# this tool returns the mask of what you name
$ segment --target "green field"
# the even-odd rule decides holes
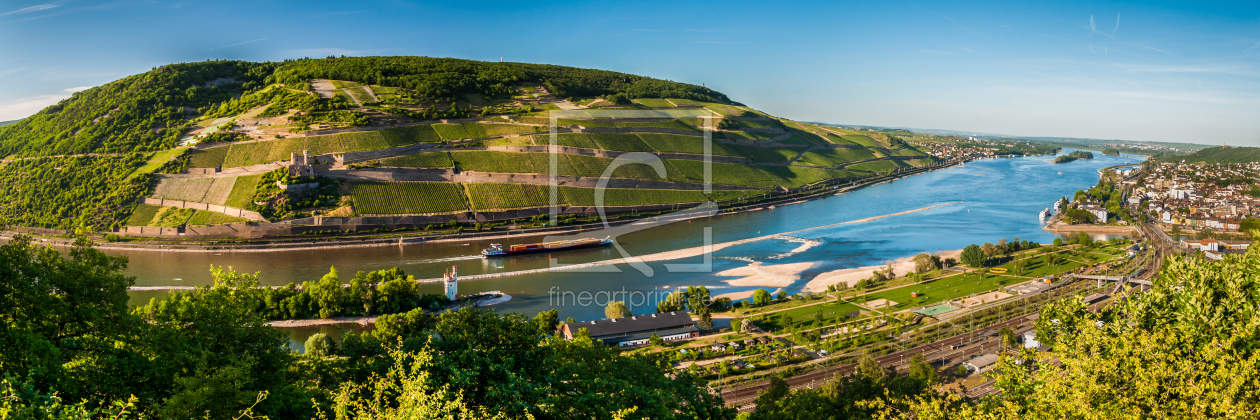
[[[162,207],[148,204],[137,204],[124,224],[128,226],[150,226],[150,223]]]
[[[650,98],[642,98],[638,99],[634,99],[633,101],[640,104],[651,107],[668,108],[673,108],[675,104],[672,104],[668,101],[664,99]]]
[[[375,102],[373,99],[362,86],[356,86],[354,87],[349,87],[345,89],[346,91],[361,103],[365,104]]]
[[[237,177],[233,183],[232,189],[224,203],[225,206],[243,209],[252,203],[256,191],[257,185],[263,174],[256,175],[249,175]]]
[[[737,122],[741,127],[752,128],[772,128],[787,129],[780,121],[772,119],[766,120],[738,120]]]
[[[593,140],[588,133],[557,133],[557,144],[562,146],[579,148],[594,149],[600,148]],[[535,143],[539,145],[550,145],[550,135],[537,136]]]
[[[597,145],[601,148],[607,150],[629,152],[650,152],[654,150],[643,142],[639,137],[634,134],[628,133],[624,134],[620,133],[583,133]]]
[[[843,139],[862,146],[869,147],[883,147],[883,146],[871,138],[864,135],[851,134],[849,135],[842,136]]]
[[[703,154],[704,140],[702,136],[692,136],[676,134],[644,133],[637,133],[637,136],[650,148],[660,152],[696,154]],[[741,156],[740,154],[727,147],[727,145],[713,141],[711,150],[713,155],[736,156]]]
[[[837,135],[833,133],[829,133],[823,137],[828,142],[839,145],[861,145],[855,142],[845,139],[844,137]]]
[[[900,149],[892,151],[893,156],[926,156],[927,154],[916,149],[912,148],[906,148],[904,149]]]
[[[793,163],[801,165],[827,167],[835,168],[850,162],[874,158],[875,156],[867,150],[863,149],[846,149],[827,149],[810,151],[804,154],[802,158]]]
[[[816,314],[821,310],[823,314],[823,324],[832,325],[843,315],[862,310],[859,306],[846,302],[831,302],[810,306],[806,306],[764,315],[764,320],[754,322],[759,327],[768,331],[776,331],[785,327],[784,322],[784,316],[791,317],[791,324],[801,328],[817,328],[824,325],[816,325]]]
[[[534,160],[531,155],[541,155],[545,157],[547,153],[521,153],[490,151],[454,151],[450,153],[452,160],[462,170],[484,172],[515,173],[547,173],[547,167],[538,168],[543,172],[538,172],[533,165]]]
[[[225,224],[242,223],[248,222],[248,220],[227,215],[222,213],[200,210],[196,210],[194,214],[187,220],[186,224],[193,226],[201,226]]]
[[[190,168],[215,168],[223,165],[230,146],[221,146],[204,149],[194,149],[189,152],[189,161],[187,166]]]
[[[731,150],[738,156],[749,157],[754,163],[784,163],[796,157],[805,148],[791,148],[787,147],[775,148],[771,148],[749,145],[742,145],[726,144],[725,147]]]
[[[850,170],[854,170],[881,173],[904,166],[899,160],[880,160],[878,161],[865,162],[848,166],[844,169]]]
[[[957,275],[924,283],[906,286],[866,295],[867,300],[886,299],[899,303],[894,308],[900,309],[944,303],[952,299],[995,290],[1002,286],[1016,284],[1027,280],[1010,277],[987,274],[982,280],[978,274],[969,274],[965,275]],[[917,300],[912,300],[911,292],[921,293]]]
[[[779,141],[784,144],[813,145],[826,145],[828,142],[818,135],[806,131],[795,129],[789,129],[789,131],[793,135],[787,139]]]
[[[525,208],[545,207],[549,205],[549,187],[540,185],[495,183],[471,183],[465,185],[473,209],[477,211],[494,211]]]
[[[198,211],[191,209],[187,209],[171,207],[161,207],[148,226],[161,227],[178,227],[185,224]]]
[[[660,190],[638,189],[611,189],[604,190],[603,205],[608,206],[624,206],[683,203],[699,203],[708,201],[707,197],[700,190]],[[560,194],[566,204],[580,206],[595,206],[595,188],[559,187]]]
[[[393,167],[434,168],[450,168],[454,166],[454,162],[447,152],[425,152],[421,153],[388,158],[379,160],[382,166]]]
[[[547,131],[545,127],[532,126],[528,125],[504,124],[478,124],[485,137],[492,137],[516,134],[532,134]]]
[[[462,190],[458,184],[443,182],[355,182],[349,184],[349,192],[353,197],[355,212],[362,214],[443,214],[467,211]]]
[[[730,140],[769,140],[785,134],[786,133],[773,133],[749,131],[725,131],[720,133],[726,138]]]
[[[296,137],[250,143],[232,144],[226,154],[223,167],[237,167],[288,160],[293,152],[300,155],[304,150],[314,155],[338,152],[373,150],[403,146],[423,142],[441,142],[431,125],[420,125],[380,130],[360,131],[318,136]]]
[[[152,197],[174,200],[180,200],[194,202],[202,202],[207,192],[216,179],[213,178],[169,178],[161,180],[155,188]]]
[[[176,148],[172,149],[156,152],[151,155],[145,164],[132,172],[128,178],[144,174],[150,174],[186,150],[185,148]]]
[[[1049,265],[1046,261],[1045,255],[1038,255],[1034,257],[1023,260],[1025,265],[1022,273],[1016,273],[1014,270],[1014,261],[999,266],[1009,269],[1008,274],[1025,276],[1026,277],[1040,277],[1050,275],[1056,275],[1061,272],[1078,268],[1082,266],[1082,264],[1069,260],[1072,256],[1065,253],[1060,255],[1065,258],[1059,265]]]

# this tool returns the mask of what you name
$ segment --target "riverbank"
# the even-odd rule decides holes
[[[603,222],[578,225],[522,229],[509,231],[469,232],[435,235],[420,231],[413,234],[398,234],[390,236],[372,235],[342,237],[280,238],[265,240],[260,243],[240,242],[202,243],[191,240],[187,243],[137,242],[107,242],[100,238],[94,238],[94,247],[100,250],[211,253],[246,253],[323,250],[354,248],[386,247],[425,243],[453,243],[472,240],[494,240],[516,238],[539,238],[549,235],[570,235],[604,229]],[[837,191],[826,187],[825,183],[810,188],[819,188],[804,195],[797,195],[803,191],[782,197],[717,211],[707,216],[731,215],[765,210],[829,197]],[[915,169],[905,173],[877,176],[856,181],[851,185],[838,190],[843,193],[956,166],[956,163]],[[33,234],[41,244],[70,248],[76,240],[46,232]],[[658,217],[668,217],[670,212],[659,216],[650,216],[608,221],[609,228],[638,223]],[[10,240],[17,234],[33,235],[29,232],[11,231],[0,231],[0,240]],[[30,229],[40,231],[54,231],[47,229]]]
[[[1042,228],[1045,231],[1058,234],[1076,232],[1111,234],[1124,234],[1134,232],[1135,228],[1131,226],[1103,225],[1083,224],[1070,225],[1062,222],[1056,219]]]

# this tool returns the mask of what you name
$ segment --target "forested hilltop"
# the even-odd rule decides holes
[[[511,96],[518,84],[540,84],[550,87],[563,96],[594,96],[619,93],[642,98],[671,97],[725,103],[730,101],[724,94],[698,86],[608,71],[535,64],[489,62],[444,58],[414,57],[344,57],[339,58],[291,60],[279,63],[257,63],[238,61],[212,61],[169,65],[76,93],[72,97],[0,130],[0,156],[15,155],[21,157],[69,154],[146,152],[172,148],[194,118],[228,101],[261,90],[274,82],[302,86],[314,78],[334,79],[405,88],[437,101],[452,102],[464,95]]]
[[[1201,163],[1239,163],[1260,162],[1260,148],[1252,147],[1211,147],[1200,150],[1188,155],[1172,156],[1161,160],[1172,162]]]
[[[935,166],[942,161],[893,134],[803,123],[767,115],[706,87],[608,71],[546,65],[419,57],[331,57],[270,63],[215,61],[167,65],[79,93],[30,117],[0,129],[0,223],[30,227],[111,232],[126,240],[137,235],[177,236],[181,239],[216,238],[242,231],[220,225],[334,218],[330,227],[294,222],[295,229],[266,235],[339,233],[351,217],[380,216],[376,226],[356,223],[357,229],[381,231],[527,228],[540,222],[531,218],[552,204],[544,174],[564,176],[558,202],[566,223],[592,223],[596,182],[619,155],[649,152],[659,159],[664,175],[645,163],[617,167],[604,197],[611,214],[654,214],[709,202],[732,208],[823,190],[834,185]],[[555,120],[559,156],[550,164],[552,111],[577,111]],[[634,111],[633,117],[614,118],[604,111]]]

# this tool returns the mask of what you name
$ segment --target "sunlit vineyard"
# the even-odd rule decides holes
[[[459,184],[440,182],[355,182],[349,184],[349,190],[354,199],[355,212],[362,214],[440,214],[467,211],[462,191]]]
[[[464,185],[468,190],[470,201],[474,210],[481,211],[487,211],[542,207],[549,206],[549,187],[541,185],[520,184],[483,183],[472,183]]]
[[[454,163],[447,152],[425,152],[420,153],[389,158],[379,160],[380,164],[387,167],[403,167],[426,168],[450,168],[454,166]]]

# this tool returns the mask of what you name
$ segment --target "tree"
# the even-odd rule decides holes
[[[975,268],[981,267],[986,261],[985,255],[979,246],[972,244],[964,248],[960,256],[962,263]]]
[[[323,333],[315,333],[308,338],[305,343],[306,355],[310,357],[320,358],[325,357],[332,356],[337,354],[337,342]]]
[[[545,336],[553,334],[558,330],[559,321],[557,309],[551,309],[551,310],[539,312],[531,321],[531,324],[540,336]]]
[[[887,373],[879,363],[869,353],[863,353],[858,359],[854,373],[856,375],[870,379],[881,379],[885,377]]]
[[[936,368],[926,361],[922,354],[915,354],[911,357],[908,369],[908,377],[929,385],[937,383],[937,372]]]
[[[786,291],[781,290],[777,293],[776,297],[776,301],[783,301],[787,299],[787,296]]]
[[[1055,238],[1053,241],[1053,245],[1057,247],[1058,246],[1062,246],[1064,243],[1062,239],[1060,238]]]
[[[756,306],[762,306],[769,305],[772,299],[771,294],[767,291],[763,289],[756,289],[753,293],[753,304]]]
[[[658,334],[654,333],[649,337],[649,341],[653,346],[663,347],[667,344],[665,342]]]
[[[737,317],[733,317],[730,324],[732,332],[736,332],[736,333],[744,331],[745,329],[743,325],[743,318]]]
[[[1088,234],[1084,232],[1080,232],[1077,241],[1082,247],[1087,248],[1091,248],[1093,245],[1093,239]]]
[[[606,305],[605,312],[606,319],[622,318],[631,316],[631,312],[624,301],[611,301]]]
[[[999,251],[998,247],[991,243],[986,243],[981,246],[981,250],[986,258],[990,259],[998,255]]]
[[[818,309],[815,314],[814,318],[815,322],[813,327],[822,327],[824,319],[823,309]]]
[[[922,253],[917,255],[913,259],[915,266],[915,271],[919,273],[924,273],[941,268],[941,259],[939,255]]]
[[[712,330],[714,326],[713,327],[713,322],[712,317],[707,310],[702,310],[699,315],[699,319],[695,323],[696,327],[701,330],[704,331]]]

